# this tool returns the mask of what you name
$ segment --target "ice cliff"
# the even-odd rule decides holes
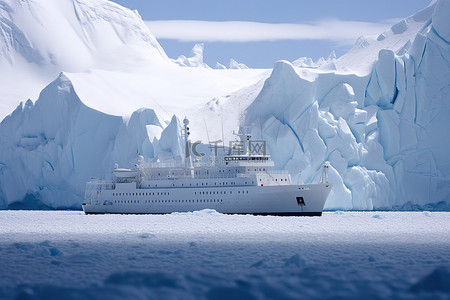
[[[85,106],[78,98],[71,81],[62,73],[58,78],[44,89],[35,104],[30,101],[20,104],[12,114],[4,119],[0,127],[0,135],[2,139],[0,145],[1,160],[0,167],[0,196],[2,208],[11,204],[17,208],[79,208],[86,180],[92,177],[103,178],[108,177],[106,170],[110,169],[112,163],[127,165],[135,161],[138,153],[150,158],[155,157],[155,148],[159,152],[161,157],[165,154],[165,159],[173,159],[180,154],[181,145],[175,137],[180,135],[178,119],[174,116],[168,126],[150,109],[141,109],[132,114],[131,118],[127,121],[120,117],[108,115]],[[10,199],[20,199],[24,202],[16,203]]]
[[[355,75],[348,72],[312,72],[302,68],[297,68],[288,62],[278,62],[259,95],[248,109],[247,122],[257,124],[255,132],[270,141],[269,147],[276,160],[278,167],[288,169],[293,173],[297,170],[302,170],[303,181],[317,180],[318,170],[324,161],[330,161],[332,167],[331,178],[336,185],[326,206],[330,208],[356,209],[410,208],[438,202],[443,208],[450,199],[450,176],[448,150],[450,146],[450,138],[446,133],[450,128],[449,114],[450,72],[449,23],[445,16],[450,13],[449,1],[441,1],[396,25],[382,36],[399,35],[408,30],[408,26],[422,26],[411,41],[403,39],[406,43],[397,51],[382,49],[378,51],[378,58],[367,75]],[[368,55],[379,46],[375,43],[366,45]],[[361,48],[360,40],[355,47]]]
[[[144,55],[158,58],[145,65],[156,73],[135,72],[132,63],[116,68],[101,65],[103,72],[87,66],[87,71],[70,70],[61,74],[41,92],[38,101],[22,103],[0,123],[0,208],[80,208],[86,181],[91,177],[108,178],[112,165],[131,166],[139,153],[151,159],[169,160],[180,154],[179,123],[177,117],[192,116],[200,124],[192,126],[194,134],[203,126],[202,117],[210,124],[210,136],[220,136],[221,126],[214,124],[219,116],[227,125],[237,123],[237,106],[246,112],[246,123],[253,125],[253,136],[264,138],[277,167],[289,170],[295,182],[313,182],[318,180],[321,165],[327,160],[332,164],[330,179],[335,185],[326,206],[330,209],[389,209],[422,207],[447,209],[450,201],[450,161],[448,154],[450,139],[446,133],[450,131],[450,40],[449,23],[450,5],[448,1],[438,1],[413,16],[407,18],[375,38],[360,38],[350,52],[337,59],[333,56],[316,63],[304,58],[293,63],[282,61],[275,63],[271,74],[256,70],[221,70],[180,67],[166,58],[156,41],[147,32],[137,36],[133,48],[139,53],[147,46],[154,50]],[[47,67],[52,56],[35,45],[44,44],[29,29],[26,36],[12,27],[25,28],[11,16],[13,1],[0,1],[0,9],[3,32],[2,49],[22,47],[15,59],[26,57]],[[97,8],[93,17],[86,12],[108,1],[67,0],[59,2],[62,7],[73,2],[80,6],[89,28],[78,31],[83,41],[99,39],[92,32],[100,33],[114,21],[105,15],[95,22],[90,22],[98,13]],[[130,15],[130,19],[115,27],[135,29],[145,25]],[[202,63],[202,51],[198,46],[190,65]],[[106,106],[134,112],[114,115]],[[2,53],[2,59],[13,65],[11,57]],[[149,94],[154,96],[147,102],[143,101]],[[58,59],[63,64],[63,50]],[[115,4],[111,4],[113,9],[121,11]],[[142,39],[146,41],[143,47],[138,41]],[[166,98],[168,92],[177,97]],[[14,39],[22,43],[11,44]]]

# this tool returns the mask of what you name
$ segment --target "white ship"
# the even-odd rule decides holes
[[[272,170],[273,162],[265,151],[265,142],[253,140],[248,128],[241,123],[237,134],[239,138],[227,152],[220,156],[212,155],[207,163],[192,160],[189,136],[189,121],[185,118],[183,134],[186,147],[184,162],[180,159],[172,163],[146,163],[142,156],[133,169],[122,169],[115,166],[111,181],[92,180],[86,184],[85,201],[81,206],[86,214],[118,213],[123,214],[163,214],[175,212],[186,212],[207,209],[213,209],[220,213],[235,214],[277,215],[290,216],[321,216],[325,202],[333,186],[328,181],[328,165],[323,165],[321,183],[293,185],[288,172]]]

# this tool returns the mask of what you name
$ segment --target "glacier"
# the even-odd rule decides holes
[[[226,128],[235,129],[241,109],[245,114],[245,122],[253,127],[253,134],[266,140],[276,167],[289,170],[294,182],[313,182],[319,179],[321,165],[328,160],[331,164],[330,179],[335,185],[326,205],[327,209],[367,210],[380,209],[450,209],[450,160],[447,153],[450,146],[450,138],[445,134],[450,128],[448,95],[450,91],[450,25],[447,17],[450,13],[448,1],[434,1],[427,8],[403,20],[377,37],[361,37],[348,53],[337,59],[334,54],[315,63],[305,57],[292,62],[278,61],[271,70],[246,69],[244,65],[231,61],[230,69],[214,70],[203,63],[203,45],[194,46],[192,58],[180,57],[174,61],[168,58],[137,13],[105,0],[73,0],[57,1],[58,5],[45,4],[41,7],[29,0],[17,5],[16,0],[0,1],[1,50],[0,65],[6,67],[0,73],[0,78],[7,78],[7,69],[18,73],[2,83],[3,98],[9,101],[1,107],[5,117],[0,125],[0,208],[80,208],[86,182],[90,177],[108,178],[113,165],[132,166],[139,152],[150,160],[168,160],[176,158],[181,152],[179,117],[189,116],[194,139],[206,141],[209,136],[216,140],[222,138],[220,118]],[[56,21],[70,25],[60,27],[58,32],[35,32],[24,19],[30,12],[48,28]],[[53,41],[52,35],[73,35],[72,51],[66,51],[59,41]],[[64,20],[45,18],[48,13],[46,5],[59,12],[58,16]],[[36,101],[29,100],[16,106],[18,100],[33,99],[37,89],[46,85]],[[18,84],[8,84],[22,75],[26,87],[23,91]],[[10,115],[8,110],[14,102],[16,107]],[[123,57],[119,64],[116,57]]]

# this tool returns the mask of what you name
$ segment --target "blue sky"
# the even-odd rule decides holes
[[[164,1],[145,0],[114,0],[119,4],[138,11],[165,50],[169,57],[175,58],[182,54],[188,56],[196,41],[205,43],[204,61],[214,68],[217,61],[227,65],[231,57],[254,68],[270,68],[275,61],[282,59],[292,61],[303,56],[311,57],[315,60],[322,56],[327,57],[333,49],[338,56],[345,53],[352,45],[358,36],[363,35],[377,34],[388,28],[394,23],[420,10],[429,4],[431,0],[382,0],[372,1],[350,0],[343,1],[331,0],[306,1],[300,0],[280,0],[276,1],[260,0],[233,0],[219,1],[203,0],[181,1],[168,0]]]

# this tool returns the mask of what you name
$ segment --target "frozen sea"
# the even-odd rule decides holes
[[[88,215],[75,211],[0,211],[0,299],[363,299],[450,299],[450,212],[327,212],[321,217],[291,217],[224,215],[208,209],[199,212],[164,215]]]

